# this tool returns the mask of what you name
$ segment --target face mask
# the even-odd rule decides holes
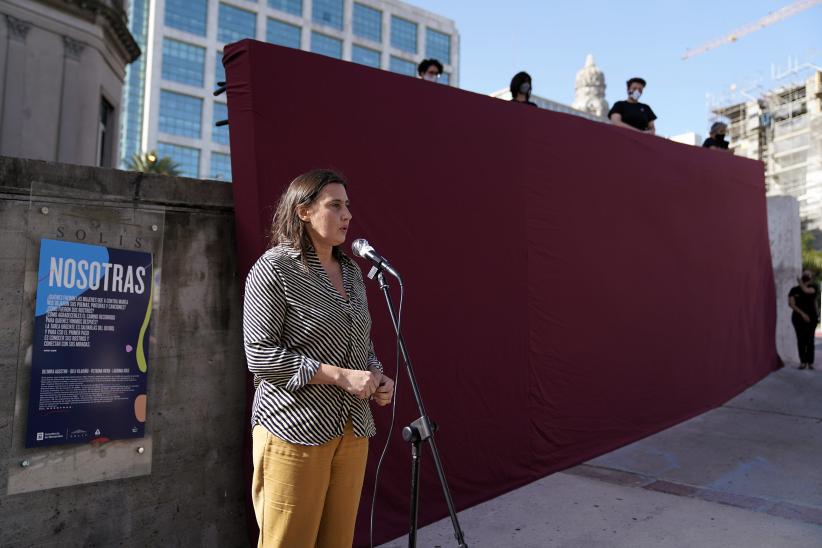
[[[528,96],[531,90],[531,85],[527,82],[523,82],[519,87],[518,92],[525,95]]]
[[[438,81],[438,75],[435,75],[426,73],[423,75],[423,79],[427,81],[434,82]]]
[[[804,283],[806,283],[810,282],[811,279],[810,276],[804,275],[803,274],[802,278],[801,278]]]
[[[642,94],[642,92],[638,90],[634,90],[629,93],[629,97],[633,99],[634,101],[638,101]]]
[[[717,134],[717,140],[722,141],[726,140],[725,139],[725,134]]]

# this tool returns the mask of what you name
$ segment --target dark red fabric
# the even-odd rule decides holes
[[[763,164],[571,116],[537,109],[304,52],[247,40],[225,47],[239,265],[243,276],[262,252],[274,202],[293,177],[313,167],[334,167],[347,175],[354,216],[351,237],[365,237],[402,272],[407,288],[403,327],[429,414],[441,427],[436,437],[458,509],[463,509],[673,425],[723,403],[779,366],[774,340],[775,300],[767,231]],[[409,488],[409,451],[398,430],[418,416],[404,372],[399,373],[398,419],[378,492],[375,542],[384,542],[406,531]],[[394,374],[395,346],[384,302],[375,284],[368,282],[374,342],[388,373]],[[380,434],[373,439],[355,545],[367,545],[368,513],[376,458],[385,440],[390,409],[374,409]],[[445,516],[447,511],[429,453],[424,453],[420,518],[423,525]]]

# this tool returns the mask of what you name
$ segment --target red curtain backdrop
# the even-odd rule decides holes
[[[346,174],[354,217],[350,236],[367,238],[403,275],[406,288],[403,329],[430,417],[441,426],[436,438],[458,510],[468,507],[671,426],[721,404],[779,366],[774,337],[775,299],[768,239],[763,164],[718,151],[693,147],[569,115],[546,111],[305,52],[245,40],[225,47],[238,254],[242,276],[264,250],[273,206],[286,185],[297,175],[314,167],[333,167]],[[418,416],[404,371],[395,372],[395,346],[386,306],[374,282],[368,282],[375,346],[389,374],[399,376],[397,420],[378,490],[374,540],[379,544],[407,531],[410,457],[399,430]],[[380,434],[372,440],[355,546],[368,545],[368,516],[376,459],[386,439],[391,408],[374,409]],[[429,452],[424,452],[420,520],[425,525],[448,514]]]

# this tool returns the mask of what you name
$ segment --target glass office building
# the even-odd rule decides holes
[[[129,22],[132,32],[144,53],[137,62],[129,65],[124,92],[124,113],[121,131],[121,167],[125,167],[134,154],[157,150],[159,157],[168,156],[179,165],[182,175],[195,178],[231,181],[228,127],[215,127],[215,122],[227,118],[226,95],[213,97],[212,92],[225,77],[221,61],[223,45],[248,37],[415,77],[417,64],[424,58],[436,57],[446,67],[441,84],[455,86],[459,84],[459,36],[453,21],[405,3],[393,0],[131,0],[129,4]]]

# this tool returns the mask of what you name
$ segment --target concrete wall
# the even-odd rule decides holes
[[[777,352],[786,363],[793,364],[799,362],[795,333],[791,323],[791,310],[787,303],[789,289],[797,284],[797,279],[800,275],[802,262],[801,250],[799,202],[791,196],[772,196],[767,199],[769,237],[776,288],[777,328],[776,337]]]
[[[6,547],[52,545],[79,546],[247,546],[244,500],[247,489],[242,474],[244,431],[246,421],[239,280],[235,267],[232,189],[227,183],[199,181],[0,157],[0,414],[0,545]],[[98,231],[110,231],[118,221],[126,234],[139,228],[141,218],[164,219],[155,237],[162,242],[160,305],[152,324],[148,384],[148,414],[144,444],[150,451],[140,455],[117,441],[98,447],[24,449],[18,433],[24,426],[27,391],[17,387],[27,383],[31,334],[27,328],[33,313],[32,252],[40,233],[57,239],[56,224],[75,222],[86,227],[85,243],[96,243]],[[9,495],[10,478],[19,477],[22,459],[44,462],[43,468],[31,474],[57,475],[59,466],[77,467],[80,460],[128,465],[150,454],[150,474]],[[77,230],[64,229],[64,239],[78,241]],[[83,482],[83,470],[74,470],[74,477]]]

